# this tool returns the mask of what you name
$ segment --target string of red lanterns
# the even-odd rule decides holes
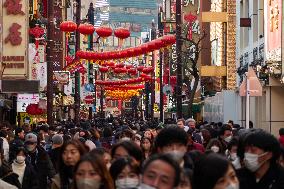
[[[176,39],[175,35],[166,35],[162,37],[151,41],[142,45],[135,47],[125,49],[116,51],[99,52],[81,51],[76,52],[76,56],[79,58],[89,60],[100,61],[111,60],[120,59],[124,59],[128,58],[135,57],[157,50],[173,45],[175,43]]]
[[[124,80],[112,81],[108,80],[106,81],[98,80],[96,81],[96,85],[103,85],[107,86],[114,85],[118,85],[122,86],[123,85],[132,84],[144,82],[150,81],[152,80],[151,76],[149,76],[145,74],[145,75],[142,76],[144,77],[139,77],[137,78]]]

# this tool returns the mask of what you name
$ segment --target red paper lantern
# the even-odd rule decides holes
[[[126,65],[127,70],[128,69],[133,68],[133,65],[129,64],[131,65]]]
[[[118,64],[116,64],[116,67],[119,68],[123,68],[125,65],[122,63]]]
[[[143,73],[148,74],[154,71],[154,68],[152,67],[145,67],[142,71]]]
[[[110,27],[102,26],[100,28],[99,26],[96,30],[96,32],[100,37],[105,38],[106,38],[112,35],[112,29]]]
[[[115,68],[114,71],[114,73],[119,74],[122,72],[122,68]]]
[[[63,21],[60,25],[60,30],[64,32],[74,32],[77,28],[77,24],[72,21]]]
[[[128,70],[125,68],[121,68],[121,73],[127,73]]]
[[[137,70],[135,68],[131,68],[128,70],[128,74],[135,75],[137,74]]]
[[[156,46],[155,41],[152,41],[148,42],[148,51],[151,52],[155,50],[156,50]]]
[[[124,28],[117,28],[116,30],[115,28],[114,34],[117,38],[124,39],[128,38],[130,35],[130,31],[128,29]]]
[[[161,38],[154,40],[155,46],[155,50],[158,50],[164,47],[165,47],[165,45],[163,41],[162,42]]]
[[[110,68],[106,67],[100,67],[99,70],[101,73],[105,73],[109,71],[107,70]]]
[[[137,69],[138,71],[142,72],[142,70],[146,67],[142,66],[138,66]]]
[[[164,43],[166,46],[170,45],[174,45],[172,44],[176,43],[176,36],[174,35],[166,35],[161,38],[161,39]]]
[[[142,54],[146,54],[148,51],[148,44],[143,44],[140,46],[142,53]]]
[[[78,28],[79,33],[86,35],[92,35],[94,33],[95,29],[93,25],[88,23],[84,23],[86,24],[80,24]]]

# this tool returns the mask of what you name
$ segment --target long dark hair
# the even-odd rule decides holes
[[[132,171],[138,175],[139,177],[140,172],[140,168],[138,163],[134,161],[134,159],[130,157],[122,157],[124,158],[120,158],[113,162],[109,170],[113,180],[117,180],[118,176],[123,170],[126,166],[129,166],[131,171]]]
[[[84,145],[78,140],[70,140],[66,142],[65,142],[61,148],[60,151],[60,157],[58,163],[59,173],[60,179],[61,189],[67,189],[71,188],[71,186],[69,180],[73,178],[73,166],[67,166],[64,162],[62,157],[64,152],[68,145],[74,145],[78,150],[80,154],[80,156],[83,156],[87,151]]]
[[[101,180],[101,184],[100,189],[114,189],[114,187],[112,179],[110,174],[107,169],[105,164],[101,156],[97,155],[93,153],[92,154],[88,153],[89,154],[84,155],[74,168],[74,172],[73,181],[74,185],[73,189],[80,189],[78,188],[77,188],[76,177],[76,173],[81,163],[85,162],[89,162],[97,173],[100,175],[102,182]]]
[[[210,153],[202,156],[199,161],[197,161],[194,168],[193,177],[193,189],[210,189],[214,188],[215,185],[219,179],[225,175],[230,165],[230,161],[225,157],[216,153]]]

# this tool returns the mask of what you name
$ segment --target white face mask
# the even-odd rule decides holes
[[[258,162],[258,158],[263,156],[267,153],[266,152],[260,155],[251,153],[245,153],[244,156],[244,161],[245,167],[251,171],[252,172],[254,172],[258,170],[264,162],[260,163]]]
[[[119,189],[125,189],[136,188],[139,184],[139,179],[137,178],[131,178],[127,177],[125,178],[119,179],[115,181],[116,188]]]
[[[77,188],[82,189],[99,189],[101,185],[102,184],[98,181],[94,179],[84,178],[82,179],[78,179],[76,180],[77,186]]]
[[[157,189],[155,187],[148,185],[144,183],[141,183],[139,187],[139,189]]]
[[[128,137],[124,137],[119,140],[121,141],[128,141],[132,140]]]
[[[232,136],[229,136],[225,138],[223,139],[228,143],[232,140]]]
[[[16,162],[20,164],[23,164],[25,161],[25,157],[23,156],[17,156],[16,158]]]
[[[231,184],[224,189],[239,189],[239,184],[237,184],[229,183]]]
[[[180,161],[181,161],[184,156],[185,152],[182,152],[177,150],[173,150],[173,151],[168,152],[165,154],[169,154],[174,160],[179,162]]]
[[[232,162],[233,165],[236,170],[240,169],[241,167],[240,161],[238,157],[237,158],[237,159],[233,161]]]
[[[216,153],[218,153],[220,149],[219,147],[214,145],[214,146],[211,147],[211,150]]]
[[[189,129],[189,127],[188,126],[184,126],[184,130],[186,133]]]
[[[237,159],[237,153],[231,153],[230,155],[230,159],[233,161]]]

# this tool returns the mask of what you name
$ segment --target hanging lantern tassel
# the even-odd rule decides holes
[[[118,41],[118,47],[121,48],[123,46],[125,39],[123,39],[119,38]]]

